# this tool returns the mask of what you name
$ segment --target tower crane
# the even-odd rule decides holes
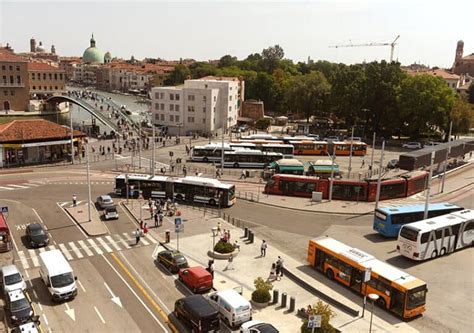
[[[368,43],[360,44],[353,44],[351,41],[350,44],[332,45],[328,47],[334,48],[351,47],[359,47],[378,46],[389,46],[391,47],[390,58],[390,62],[394,61],[393,60],[394,50],[398,40],[401,36],[399,34],[391,43],[387,42],[383,43],[377,42]]]

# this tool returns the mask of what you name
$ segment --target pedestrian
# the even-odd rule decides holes
[[[230,269],[234,270],[233,263],[233,256],[231,253],[228,259],[228,263],[225,269],[226,270],[232,270]]]
[[[154,209],[153,205],[150,205],[149,209],[150,215],[150,219],[152,219],[154,214]]]
[[[76,207],[77,203],[77,198],[76,194],[73,194],[72,200],[73,202],[73,206]]]
[[[236,239],[233,246],[234,248],[234,250],[238,250],[239,253],[240,251],[240,246],[237,240]]]
[[[274,264],[275,266],[275,270],[276,280],[278,280],[279,282],[280,278],[281,271],[281,267],[282,266],[278,265],[278,260],[276,264]]]
[[[365,165],[365,158],[363,158],[362,161],[361,167],[362,169]]]
[[[273,263],[272,264],[269,276],[267,280],[271,282],[276,280],[277,279],[276,272],[276,265],[277,264]]]
[[[213,280],[214,278],[214,260],[210,260],[209,263],[209,265],[208,270],[212,277]]]
[[[228,233],[226,229],[224,229],[223,234],[223,236],[222,240],[227,243],[228,241]]]
[[[144,225],[143,231],[143,235],[146,236],[148,232],[148,227],[146,222]]]
[[[217,235],[221,234],[222,233],[221,228],[221,223],[222,222],[218,221],[217,226]]]
[[[148,204],[149,208],[151,208],[153,204],[153,203],[151,196],[148,200]]]
[[[183,176],[186,177],[187,175],[187,171],[186,166],[183,166],[182,172],[183,170]]]
[[[284,262],[282,258],[280,257],[282,256],[278,256],[277,263],[276,261],[277,269],[278,273],[276,274],[280,277],[283,277],[283,272]]]
[[[243,171],[242,169],[241,174],[239,179],[246,179],[246,173],[244,169]]]
[[[141,233],[140,229],[138,227],[135,232],[135,235],[136,241],[135,245],[138,245],[139,241],[140,241]]]
[[[159,227],[159,218],[158,213],[155,213],[154,218],[155,227]]]
[[[265,240],[263,240],[261,246],[261,257],[265,257],[266,255],[267,244]]]
[[[220,170],[218,169],[216,169],[216,178],[221,178]]]
[[[159,226],[162,226],[163,225],[163,221],[164,217],[163,213],[160,211],[159,216]]]
[[[143,225],[143,220],[140,220],[140,229],[143,229],[144,223]]]
[[[231,237],[230,230],[229,228],[227,231],[227,242],[230,242]]]

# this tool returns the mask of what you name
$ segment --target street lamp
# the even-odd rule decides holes
[[[333,201],[332,200],[333,187],[334,171],[334,163],[335,159],[334,150],[333,151],[333,155],[331,156],[328,151],[327,153],[329,157],[330,157],[332,162],[331,167],[331,175],[329,193],[329,202]]]
[[[372,329],[372,323],[374,308],[374,303],[379,299],[379,295],[372,293],[371,292],[368,296],[369,298],[372,302],[372,309],[371,313],[370,322],[369,333],[371,333]]]
[[[211,228],[213,240],[213,245],[212,250],[213,256],[214,258],[215,250],[214,252],[215,244],[215,237],[217,236],[217,232],[218,228],[217,227],[213,227]]]

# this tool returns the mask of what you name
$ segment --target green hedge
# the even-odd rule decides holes
[[[232,253],[234,250],[234,246],[228,242],[220,241],[216,244],[215,243],[214,251],[223,254]]]
[[[265,290],[256,290],[252,293],[251,298],[252,300],[259,303],[267,303],[270,301],[271,297],[271,296],[269,292]]]

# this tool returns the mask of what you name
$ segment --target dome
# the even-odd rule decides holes
[[[82,61],[87,64],[100,64],[104,63],[104,53],[97,48],[96,49],[96,45],[93,34],[90,41],[90,47],[89,47],[84,51]]]
[[[109,62],[111,61],[112,57],[110,52],[106,52],[104,56],[104,62],[108,63]]]

